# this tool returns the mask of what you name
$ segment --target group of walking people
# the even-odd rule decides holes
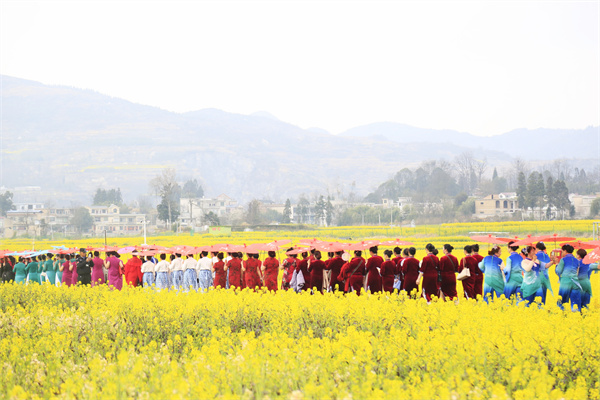
[[[416,247],[387,249],[379,257],[377,245],[369,248],[369,258],[365,259],[361,250],[354,250],[354,257],[343,251],[329,252],[325,261],[319,249],[306,250],[298,256],[292,247],[286,252],[287,258],[280,263],[275,251],[270,251],[262,262],[257,253],[244,254],[240,252],[200,252],[197,260],[193,255],[171,254],[138,255],[134,252],[127,262],[123,263],[118,253],[109,251],[103,260],[98,251],[88,252],[83,247],[78,254],[55,255],[51,253],[16,259],[11,256],[1,259],[0,276],[4,282],[13,280],[18,283],[63,285],[86,284],[93,286],[107,284],[118,291],[122,289],[124,279],[127,285],[150,287],[160,290],[207,291],[210,287],[252,289],[310,291],[315,292],[334,291],[355,292],[358,296],[363,291],[392,293],[403,291],[412,297],[422,296],[429,302],[435,297],[445,300],[458,300],[457,286],[460,280],[465,298],[472,299],[482,298],[486,301],[503,296],[532,304],[537,297],[545,304],[547,291],[551,289],[548,271],[553,265],[560,281],[558,306],[570,302],[572,308],[580,310],[588,306],[592,293],[590,278],[591,272],[598,269],[598,264],[584,264],[583,260],[587,254],[584,249],[575,250],[570,244],[563,245],[561,254],[548,254],[544,242],[520,248],[510,241],[507,246],[508,257],[503,261],[501,247],[494,245],[485,257],[479,254],[479,244],[467,245],[460,261],[453,253],[454,247],[448,243],[443,246],[443,255],[431,244],[426,245],[426,254],[420,261],[416,257]],[[284,270],[280,288],[278,286],[279,270]]]

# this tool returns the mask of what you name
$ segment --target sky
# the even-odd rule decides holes
[[[318,127],[335,134],[356,126],[383,121],[397,122],[424,128],[453,129],[483,136],[495,135],[519,128],[553,128],[576,129],[600,125],[600,2],[554,1],[442,1],[242,1],[16,1],[0,0],[0,74],[47,83],[89,89],[108,95],[177,112],[214,108],[241,114],[263,111],[303,128]]]

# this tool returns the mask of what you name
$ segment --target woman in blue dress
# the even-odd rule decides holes
[[[571,311],[581,311],[582,303],[581,295],[582,289],[578,278],[580,261],[573,256],[574,248],[572,245],[566,244],[561,247],[562,253],[562,257],[556,266],[555,271],[560,278],[559,295],[559,299],[557,303],[560,308],[564,310],[564,303],[571,302]]]
[[[514,296],[518,300],[523,298],[521,287],[523,280],[523,272],[521,265],[523,258],[518,252],[519,246],[513,246],[514,241],[508,242],[509,255],[507,259],[506,264],[503,271],[505,276],[504,294],[507,299],[510,299]]]
[[[586,250],[580,248],[576,253],[576,257],[580,263],[579,265],[578,280],[581,287],[581,308],[587,308],[590,302],[592,294],[592,289],[591,285],[590,278],[592,271],[598,272],[598,263],[588,264],[584,264],[583,261],[587,254]]]
[[[46,274],[46,279],[51,285],[55,285],[56,274],[56,270],[54,268],[54,262],[52,258],[54,256],[50,253],[46,254],[46,259],[44,263],[44,271]]]
[[[495,244],[492,249],[487,253],[489,253],[478,265],[480,269],[484,274],[483,293],[484,300],[488,303],[488,297],[493,300],[494,296],[497,298],[504,294],[505,279],[503,271],[504,264],[501,258],[501,249]]]
[[[532,246],[528,246],[522,250],[522,253],[525,258],[521,263],[521,267],[523,270],[523,282],[521,286],[523,301],[527,301],[527,307],[539,297],[542,301],[543,290],[544,286],[549,287],[551,286],[546,280],[543,270],[545,268],[549,268],[553,263],[545,263],[537,259],[536,252],[536,248]]]
[[[27,266],[24,262],[24,261],[23,257],[19,257],[18,261],[19,262],[14,265],[13,270],[15,274],[15,283],[23,283],[23,285],[26,281],[28,270]]]
[[[29,283],[35,283],[39,284],[41,283],[40,276],[39,264],[35,255],[30,260],[28,264],[27,264],[29,276]]]

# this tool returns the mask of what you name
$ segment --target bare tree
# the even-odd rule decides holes
[[[474,174],[474,166],[475,160],[471,151],[465,151],[457,156],[454,161],[454,165],[455,165],[458,176],[458,182],[467,193],[471,193],[473,186],[472,177]]]
[[[477,184],[478,186],[481,182],[483,176],[487,170],[488,167],[487,158],[483,158],[482,160],[475,160],[473,164],[473,166],[475,173],[477,177]]]
[[[159,218],[170,223],[179,216],[179,198],[182,190],[176,180],[176,170],[173,168],[165,168],[161,173],[153,178],[150,182],[150,187],[154,194],[162,199],[158,207],[159,214]]]

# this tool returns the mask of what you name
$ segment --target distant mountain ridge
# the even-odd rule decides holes
[[[353,189],[360,195],[365,195],[402,168],[416,166],[425,160],[436,159],[452,160],[457,154],[474,147],[470,140],[486,139],[472,136],[453,136],[453,131],[446,131],[444,138],[431,143],[423,142],[428,130],[420,130],[416,133],[398,133],[398,124],[374,124],[349,130],[342,135],[333,135],[319,128],[303,129],[282,121],[264,111],[254,115],[241,115],[214,109],[207,109],[180,114],[111,97],[89,90],[48,85],[6,76],[0,76],[2,88],[2,187],[40,185],[57,204],[89,203],[96,188],[120,187],[126,200],[135,199],[137,194],[148,193],[148,181],[167,166],[175,167],[182,180],[194,177],[201,179],[207,197],[224,193],[242,202],[255,198],[266,198],[278,201],[297,198],[300,194],[329,193],[336,197]],[[487,145],[484,140],[478,146],[491,165],[508,164],[517,151],[509,153]],[[590,140],[590,132],[585,130],[575,133]],[[511,142],[513,135],[509,133],[506,140]],[[561,135],[552,133],[550,140]],[[404,130],[417,129],[405,126]]]

